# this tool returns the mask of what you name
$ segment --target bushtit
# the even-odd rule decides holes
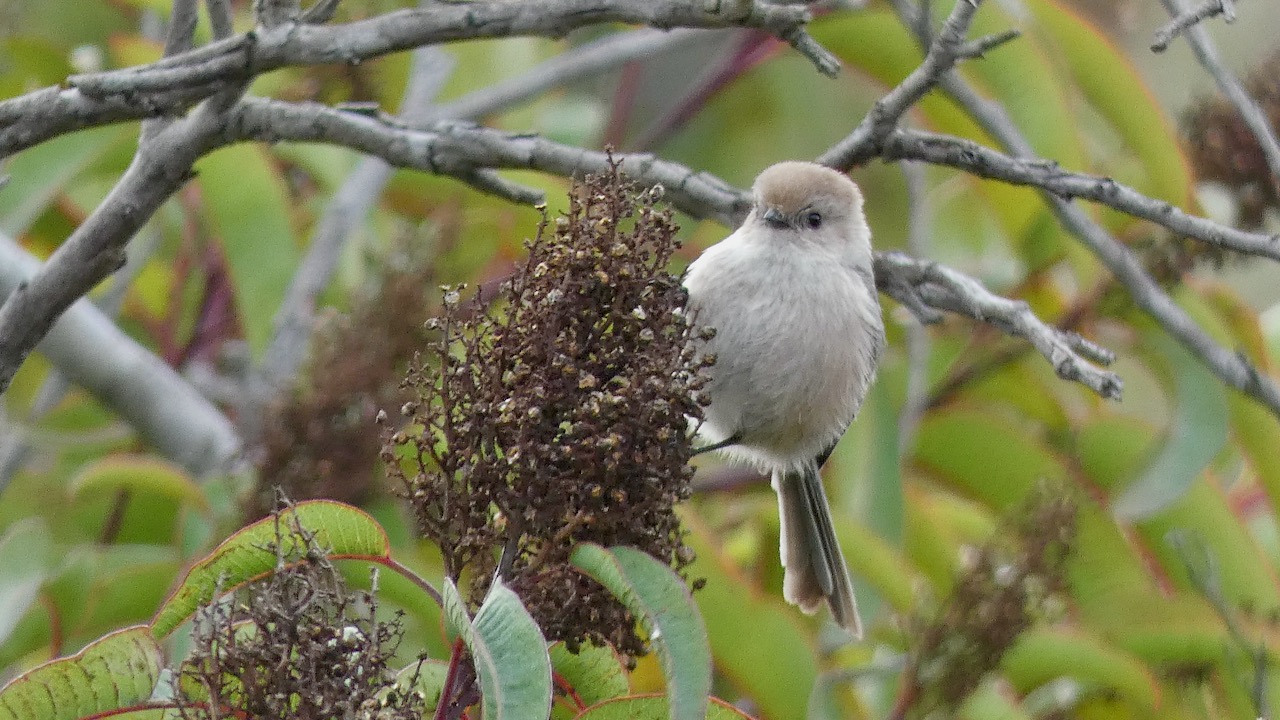
[[[716,329],[706,348],[716,356],[707,390],[710,402],[699,434],[711,448],[768,472],[779,499],[785,599],[811,615],[825,599],[839,625],[860,638],[861,628],[851,582],[835,532],[819,470],[856,414],[872,382],[885,336],[873,275],[869,228],[863,216],[861,191],[846,175],[813,163],[783,162],[763,170],[753,185],[754,206],[741,228],[704,252],[688,269],[685,280],[693,323]]]

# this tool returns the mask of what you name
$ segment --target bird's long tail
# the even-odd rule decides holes
[[[836,622],[856,638],[861,638],[862,630],[851,581],[834,529],[831,513],[816,462],[810,462],[797,469],[773,473],[771,481],[779,499],[781,527],[781,561],[784,568],[784,598],[808,613],[813,614],[825,600]]]

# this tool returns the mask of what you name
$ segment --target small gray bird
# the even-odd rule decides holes
[[[716,356],[707,390],[710,401],[700,433],[710,448],[769,473],[779,499],[785,599],[812,615],[825,599],[839,625],[859,638],[862,630],[848,571],[837,539],[819,469],[854,418],[872,382],[884,341],[884,328],[873,275],[870,236],[859,189],[847,176],[824,166],[803,162],[783,162],[763,170],[753,185],[754,206],[741,228],[704,252],[687,270],[685,281],[693,323],[716,329],[705,349]]]

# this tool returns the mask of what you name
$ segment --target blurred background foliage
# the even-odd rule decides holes
[[[920,168],[928,190],[914,209],[901,167],[878,163],[856,170],[879,249],[906,249],[973,274],[998,293],[1026,299],[1042,318],[1072,328],[1116,351],[1126,397],[1115,404],[1059,379],[1039,354],[990,328],[954,318],[923,332],[903,309],[886,303],[891,344],[872,395],[826,469],[839,529],[871,630],[865,643],[843,644],[826,619],[805,617],[781,600],[775,499],[764,481],[705,458],[685,516],[706,588],[695,595],[706,620],[717,665],[717,694],[764,718],[886,717],[902,707],[918,639],[947,619],[948,597],[978,567],[978,553],[1011,537],[1035,487],[1052,487],[1077,503],[1062,602],[1040,604],[1031,625],[953,712],[965,718],[1252,718],[1280,704],[1280,589],[1279,584],[1280,424],[1260,406],[1226,388],[1132,306],[1124,289],[1060,227],[1036,193],[939,168]],[[307,478],[329,473],[325,494],[362,503],[388,529],[400,560],[438,578],[438,554],[414,539],[410,521],[379,478],[375,456],[333,459],[341,432],[377,438],[371,407],[340,396],[289,416],[289,441],[272,448],[279,463],[259,478],[194,479],[141,444],[128,426],[74,387],[47,415],[29,412],[51,366],[37,353],[3,399],[0,440],[21,438],[29,450],[0,484],[0,680],[115,629],[150,617],[186,564],[247,520],[246,483],[270,484],[298,456],[291,492],[307,496]],[[922,54],[889,8],[873,2],[867,8],[822,16],[811,31],[847,64],[841,79],[829,81],[787,48],[750,33],[731,33],[573,84],[483,121],[584,146],[652,151],[742,186],[772,161],[815,156],[850,130],[880,95],[916,67]],[[263,352],[276,311],[318,218],[359,157],[330,147],[240,145],[213,153],[133,243],[139,262],[119,312],[120,326],[191,377],[217,377]],[[1070,169],[1113,176],[1156,198],[1230,220],[1237,198],[1224,189],[1198,186],[1178,121],[1201,78],[1178,48],[1153,60],[1141,49],[1162,18],[1156,2],[1094,3],[1012,0],[983,6],[974,34],[1021,28],[1024,37],[961,69],[971,82],[1002,104],[1039,152]],[[509,273],[540,215],[441,178],[399,170],[347,249],[325,301],[338,311],[364,310],[355,337],[414,324],[431,313],[441,283],[487,284]],[[132,65],[159,58],[167,0],[0,2],[0,97],[62,82],[72,72]],[[1250,263],[1204,252],[1143,221],[1091,207],[1097,218],[1134,248],[1200,324],[1269,373],[1280,337],[1276,284]],[[4,162],[0,229],[44,257],[101,201],[126,166],[138,141],[136,124],[83,131],[37,146]],[[292,99],[371,101],[396,109],[410,61],[402,54],[352,66],[284,70],[258,79],[252,91]],[[604,29],[563,40],[515,39],[448,46],[456,66],[438,100],[456,99],[598,35]],[[907,117],[915,126],[992,143],[961,109],[935,92]],[[438,615],[408,607],[405,655],[442,647]],[[682,216],[685,263],[728,229]],[[1251,37],[1276,10],[1247,2],[1238,25],[1214,28],[1220,38]],[[552,215],[565,208],[567,181],[526,173],[511,174],[546,191]],[[338,19],[375,14],[401,5],[392,0],[346,0]],[[420,279],[423,292],[378,295],[396,273]],[[640,691],[661,682],[656,664],[645,659],[629,680]],[[292,399],[323,396],[329,372],[312,372]],[[908,247],[908,215],[921,212],[928,230]],[[249,2],[235,2],[239,31],[250,27]],[[373,379],[360,397],[388,402]],[[383,588],[386,607],[396,606],[395,585]]]

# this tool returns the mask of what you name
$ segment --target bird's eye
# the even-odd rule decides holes
[[[810,211],[805,217],[805,221],[809,228],[816,229],[822,226],[823,219],[821,213],[814,211]]]

